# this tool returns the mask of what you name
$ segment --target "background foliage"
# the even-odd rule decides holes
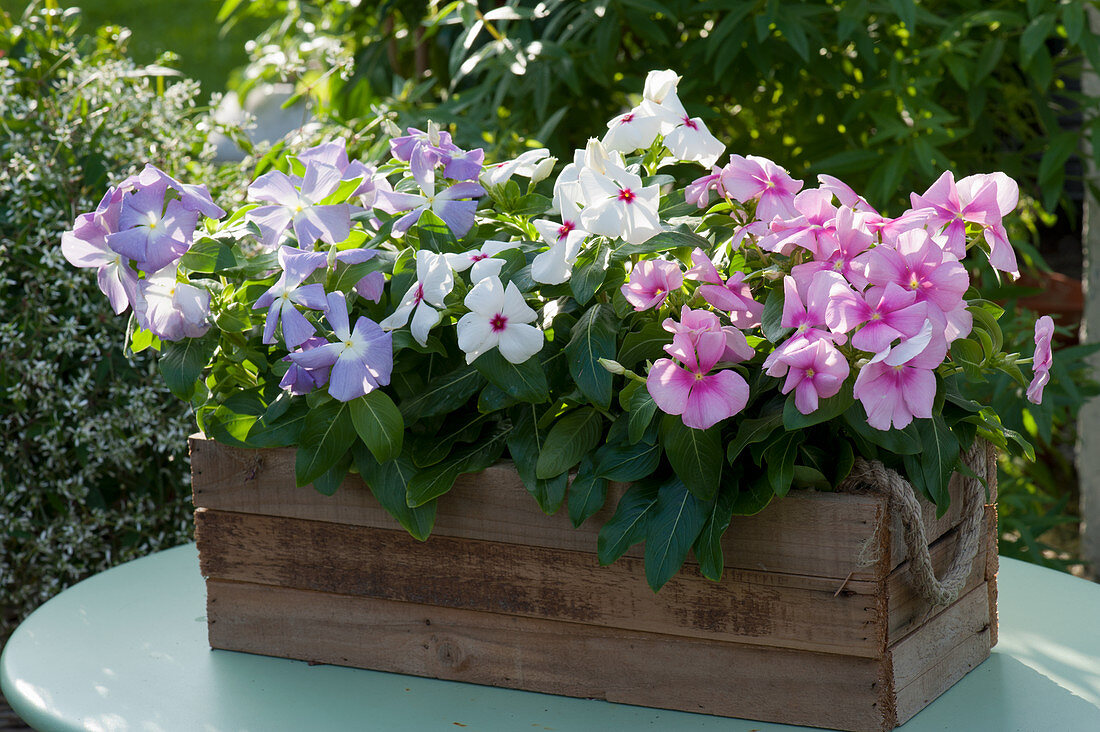
[[[185,437],[193,427],[186,407],[166,392],[150,358],[127,361],[119,347],[125,336],[125,319],[114,318],[91,276],[72,268],[61,255],[59,240],[77,213],[94,208],[105,187],[149,162],[195,178],[208,171],[204,130],[195,124],[196,83],[157,76],[122,56],[116,34],[77,38],[77,15],[30,13],[15,25],[0,13],[0,280],[0,490],[0,639],[11,631],[11,621],[75,581],[118,562],[187,540],[191,532]]]

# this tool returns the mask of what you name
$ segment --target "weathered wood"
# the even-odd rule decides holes
[[[858,559],[867,545],[882,539],[874,532],[888,508],[885,497],[869,494],[844,494],[805,490],[794,491],[753,517],[734,517],[722,543],[727,567],[858,580],[877,580],[905,559],[898,526],[891,533],[887,565],[860,566]],[[193,502],[199,507],[398,529],[399,525],[377,502],[359,478],[350,475],[333,496],[323,496],[311,488],[294,485],[294,449],[248,450],[192,437]],[[439,501],[433,535],[466,538],[492,536],[495,540],[577,551],[594,551],[599,527],[610,517],[625,486],[612,484],[605,508],[579,528],[574,528],[563,511],[549,518],[540,511],[509,463],[501,463],[477,474],[460,476],[453,489]],[[926,532],[932,541],[958,523],[960,486],[952,484],[952,506],[942,519],[935,520],[933,507],[926,511]],[[627,555],[641,557],[642,549],[636,545]]]
[[[212,647],[248,651],[261,648],[271,655],[463,681],[655,707],[781,722],[859,730],[886,730],[879,702],[880,662],[872,659],[761,647],[423,605],[215,580],[208,580],[208,610]]]
[[[989,655],[991,646],[991,626],[989,621],[988,588],[982,583],[892,648],[890,654],[893,667],[894,701],[898,724],[902,724],[930,703]]]
[[[931,608],[910,589],[899,521],[881,494],[797,491],[753,517],[735,517],[724,539],[726,570],[721,584],[707,581],[692,561],[655,596],[646,585],[639,546],[610,567],[599,567],[595,554],[597,528],[608,518],[625,486],[612,486],[606,509],[577,531],[564,514],[542,515],[508,463],[463,478],[440,500],[433,537],[417,543],[384,511],[361,481],[350,477],[333,498],[293,485],[293,450],[248,451],[193,439],[193,481],[200,562],[208,581],[210,639],[215,647],[660,707],[855,730],[888,729],[907,719],[983,658],[996,638],[996,510],[988,506],[982,544],[961,599],[948,608]],[[923,518],[936,572],[942,575],[953,555],[961,515],[960,482],[952,482],[953,507],[938,520],[930,507]]]
[[[905,562],[893,570],[888,578],[885,593],[889,599],[889,612],[888,635],[890,644],[894,644],[946,609],[941,607],[931,607],[929,603],[917,595],[909,579],[909,563]],[[990,583],[991,596],[995,598],[995,579],[997,563],[997,517],[995,503],[985,506],[984,526],[978,553],[967,581],[960,593],[962,597],[984,582]],[[953,560],[957,545],[958,527],[954,527],[930,546],[933,568],[937,577],[942,577]],[[993,628],[994,646],[996,635],[995,614]]]
[[[838,595],[836,580],[731,569],[719,584],[706,579],[693,568],[686,568],[656,594],[647,586],[642,560],[626,557],[608,567],[598,566],[594,554],[442,536],[418,543],[402,531],[201,509],[196,512],[196,533],[203,575],[214,578],[354,595],[635,630],[879,658],[886,645],[886,629],[876,612],[880,583],[850,581]]]

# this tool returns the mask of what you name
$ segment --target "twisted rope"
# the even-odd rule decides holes
[[[902,476],[879,461],[873,461],[857,458],[849,476],[841,485],[842,489],[852,489],[862,485],[888,496],[890,507],[900,516],[913,585],[918,594],[932,605],[949,605],[957,599],[967,580],[979,548],[984,520],[984,488],[980,479],[964,477],[962,515],[954,557],[950,566],[941,579],[937,579],[932,565],[928,539],[925,533],[921,507],[915,489]],[[982,442],[976,442],[963,458],[963,462],[977,475],[989,481],[988,471],[987,446]]]

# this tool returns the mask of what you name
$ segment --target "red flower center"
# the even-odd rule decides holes
[[[422,302],[424,298],[423,286],[422,282],[417,284],[417,289],[414,296],[414,304],[418,305]]]
[[[633,113],[629,113],[623,117],[620,122],[622,124],[626,124],[632,122],[634,117]]]
[[[470,256],[472,262],[477,262],[482,260],[488,258],[489,255],[479,252]]]
[[[618,200],[628,203],[632,203],[636,196],[629,188],[625,188],[619,190]]]
[[[574,222],[570,221],[565,221],[558,229],[558,239],[560,240],[566,238],[570,232],[574,230],[575,226]]]
[[[490,321],[491,330],[495,333],[501,332],[506,329],[508,318],[502,313],[498,313],[491,318]]]
[[[691,119],[685,115],[683,119],[683,124],[689,128],[693,130],[697,130],[698,128],[697,124]]]

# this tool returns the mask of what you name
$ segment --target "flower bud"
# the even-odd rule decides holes
[[[531,185],[537,184],[538,182],[547,178],[552,172],[557,161],[557,157],[547,157],[538,163],[531,175],[530,179]]]
[[[401,129],[391,120],[387,118],[383,120],[382,124],[384,132],[391,137],[399,137],[403,134]]]

